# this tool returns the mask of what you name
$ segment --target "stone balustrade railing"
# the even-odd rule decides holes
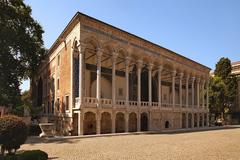
[[[140,104],[141,107],[151,107],[168,108],[173,108],[173,105],[170,103],[161,103],[155,102],[141,101]],[[139,106],[139,103],[136,101],[128,101],[128,103],[124,100],[116,100],[115,105],[118,106],[124,106],[135,107]],[[181,105],[179,104],[175,104],[175,108],[192,109],[200,108],[201,109],[207,109],[206,106],[202,107],[202,106],[197,107],[197,105],[188,105],[188,106],[185,104]],[[84,104],[90,105],[94,105],[98,104],[98,100],[97,98],[89,97],[84,97],[84,101],[83,99]],[[104,106],[113,106],[112,99],[100,99],[100,104]],[[79,98],[75,98],[75,106],[79,106]]]

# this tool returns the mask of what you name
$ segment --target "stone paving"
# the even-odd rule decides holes
[[[240,128],[227,129],[206,131],[182,133],[156,134],[128,135],[86,138],[66,139],[53,141],[47,140],[42,140],[39,142],[40,138],[30,138],[27,143],[20,148],[22,150],[40,149],[46,151],[49,155],[50,159],[63,160],[119,160],[170,160],[174,159],[181,160],[240,160]]]

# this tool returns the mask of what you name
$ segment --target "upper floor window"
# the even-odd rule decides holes
[[[57,107],[57,111],[61,110],[60,109],[60,98],[57,98],[57,105],[56,103]]]
[[[59,82],[60,84],[59,79],[59,77],[57,80],[57,90],[59,90],[59,84],[60,86]]]
[[[61,65],[60,64],[60,55],[58,55],[57,58],[57,66]]]
[[[66,96],[65,98],[65,102],[66,110],[69,110],[69,96]]]

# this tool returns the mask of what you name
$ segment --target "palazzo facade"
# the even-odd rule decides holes
[[[55,122],[57,133],[67,135],[80,135],[113,133],[147,131],[160,131],[169,129],[194,128],[209,126],[208,91],[208,86],[209,68],[167,49],[152,43],[139,37],[98,20],[78,12],[72,19],[53,45],[49,50],[47,55],[38,70],[33,83],[33,92],[36,105],[43,107],[43,121]]]

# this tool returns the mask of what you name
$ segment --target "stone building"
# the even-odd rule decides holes
[[[238,79],[238,85],[237,98],[236,107],[233,108],[232,120],[232,124],[239,124],[240,122],[240,77],[239,79],[240,75],[240,61],[236,61],[238,62],[233,62],[232,65],[232,74],[237,75]]]
[[[111,133],[146,131],[158,131],[169,129],[191,128],[208,126],[208,119],[209,119],[207,83],[210,69],[207,67],[167,49],[125,31],[78,12],[72,19],[49,50],[47,55],[38,70],[33,85],[36,105],[44,107],[44,115],[49,121],[55,121],[57,131],[63,134],[70,132],[74,135],[98,134]]]

